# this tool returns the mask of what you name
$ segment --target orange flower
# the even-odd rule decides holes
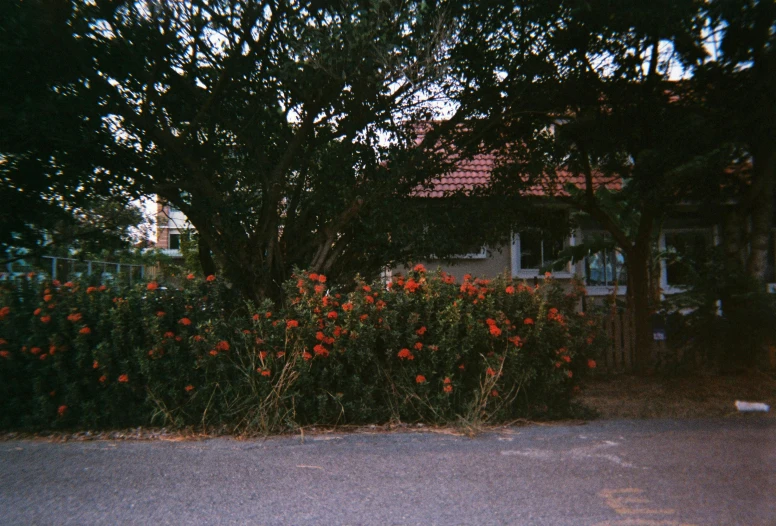
[[[567,369],[566,374],[568,378],[572,378],[573,374],[574,373],[570,370],[568,370]]]
[[[255,321],[258,321],[260,319],[260,315],[258,314],[254,314],[252,318],[254,322]]]
[[[118,377],[118,382],[123,383],[127,383],[129,382],[129,378],[127,374],[123,374]]]
[[[286,328],[289,329],[295,328],[299,326],[299,322],[296,320],[288,320],[286,323]]]
[[[422,327],[415,331],[417,335],[421,336],[425,334],[427,330],[425,326],[422,326]]]
[[[206,281],[209,282],[215,281],[216,279],[215,275],[211,274],[206,277]]]
[[[0,320],[6,317],[10,312],[10,307],[6,306],[5,306],[1,308],[0,309]]]
[[[445,385],[444,384],[443,391],[446,393],[451,393],[453,390],[453,386],[449,384]]]
[[[587,365],[588,363],[588,368],[592,369],[596,368],[597,364],[596,364],[595,360],[591,359],[588,359]]]
[[[87,335],[91,333],[91,329],[87,326],[85,326],[79,330],[79,333],[85,335]]]
[[[514,344],[515,346],[520,347],[522,346],[523,342],[519,336],[509,337],[508,341]]]
[[[47,294],[43,296],[43,298],[44,302],[48,303],[49,302],[53,299],[53,296],[51,294]]]
[[[107,381],[107,377],[106,375],[102,375],[99,379],[98,381],[101,383],[105,383]]]
[[[317,344],[313,349],[315,354],[319,356],[328,357],[329,355],[329,351],[321,344]]]
[[[400,359],[405,360],[414,360],[414,356],[409,349],[405,348],[399,351],[398,356]]]
[[[421,384],[426,382],[426,380],[425,376],[421,375],[417,375],[415,381],[417,382],[415,383]]]
[[[418,264],[413,267],[413,271],[421,273],[425,273],[426,272],[426,268],[421,264]]]
[[[323,285],[319,284],[314,286],[314,290],[316,294],[321,294],[324,292],[325,288]]]
[[[359,320],[362,322],[366,322],[364,321],[368,320],[368,314],[364,314],[360,315]]]
[[[527,325],[534,325],[534,322],[532,318],[525,318],[524,320],[524,324]]]
[[[100,285],[98,288],[98,290],[102,292],[107,290],[107,286],[105,285]]]
[[[515,289],[513,285],[512,287],[511,285],[506,287],[505,292],[510,295],[515,293]]]
[[[156,316],[159,317],[163,317],[167,314],[163,311],[157,311]]]
[[[423,344],[421,342],[417,342],[414,344],[414,348],[417,350],[421,350],[423,348]]]
[[[491,335],[495,337],[499,337],[502,333],[501,329],[499,328],[495,325],[490,325],[489,327],[489,331]]]
[[[218,355],[218,351],[217,351],[214,349],[213,349],[209,351],[209,354],[212,356],[216,356]]]
[[[331,311],[327,313],[327,318],[332,319],[337,319],[338,317],[338,315],[336,311]]]
[[[216,349],[220,351],[228,351],[230,350],[230,346],[229,342],[222,340],[216,344]]]
[[[451,384],[452,382],[452,381],[449,377],[445,377],[445,379],[443,381],[444,384]]]
[[[304,351],[302,355],[302,356],[305,361],[310,361],[308,360],[312,359],[312,355],[309,352],[305,351]]]
[[[204,337],[200,335],[196,335],[192,338],[197,342],[200,342],[204,340]]]
[[[192,324],[191,320],[188,318],[184,317],[179,320],[178,323],[185,326],[188,326]]]
[[[375,300],[374,301],[374,297],[370,296],[366,296],[365,299],[366,303],[369,304],[373,304]]]
[[[283,358],[285,356],[285,352],[283,351],[280,351],[276,352],[276,357],[279,358]]]
[[[60,405],[58,408],[57,412],[59,417],[63,417],[67,411],[68,410],[68,406],[66,405]]]
[[[192,392],[190,391],[194,390],[194,386],[190,384],[184,388],[186,392]]]
[[[490,394],[492,398],[493,397],[498,397],[499,395],[498,391],[494,389],[495,390],[492,390]]]
[[[70,288],[74,286],[75,285],[71,282],[69,281],[65,283],[64,286]]]
[[[93,286],[89,286],[91,287],[87,287],[86,292],[88,294],[90,294],[97,291],[97,288]]]
[[[92,365],[93,369],[97,369],[99,366],[99,364],[97,360],[94,360]]]
[[[175,336],[174,332],[168,331],[164,333],[163,337],[166,338],[174,338]]]
[[[72,322],[76,322],[82,319],[82,314],[80,313],[74,313],[67,316],[67,320]]]
[[[318,275],[317,273],[310,273],[308,277],[309,277],[309,279],[313,281],[317,281],[319,276]]]
[[[348,312],[352,311],[353,307],[353,305],[350,301],[342,305],[342,310],[346,312]]]
[[[159,287],[158,283],[154,281],[152,281],[148,283],[146,288],[150,291],[157,290]]]
[[[41,310],[42,309],[38,308],[34,310],[33,314],[34,316],[38,316],[41,312]]]
[[[9,351],[5,350],[1,350],[0,353],[0,357],[4,358],[6,359],[10,357],[10,355]]]
[[[318,276],[318,282],[321,283],[325,283],[327,280],[326,276],[322,274]]]
[[[47,315],[40,317],[40,321],[45,324],[49,323],[51,321],[51,317]]]
[[[490,367],[488,367],[486,371],[486,375],[489,376],[495,376],[496,374],[496,372]]]
[[[195,275],[193,273],[189,273],[186,277],[187,280],[191,280],[195,279]]]

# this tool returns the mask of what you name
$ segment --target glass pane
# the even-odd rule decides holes
[[[668,262],[666,267],[667,273],[667,280],[669,285],[689,285],[693,263],[701,261],[708,257],[708,250],[711,244],[709,232],[701,230],[691,231],[665,232],[665,239],[666,249],[675,251],[681,260],[678,261]]]
[[[587,285],[595,286],[606,285],[606,251],[602,251],[597,253],[592,254],[585,258],[585,266],[587,281]]]
[[[169,248],[172,249],[180,249],[180,234],[172,234],[172,232],[169,236]]]
[[[520,232],[520,269],[538,269],[542,266],[541,249],[541,245],[542,241],[540,232],[534,231]]]

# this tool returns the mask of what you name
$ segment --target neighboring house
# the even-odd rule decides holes
[[[439,268],[459,278],[468,273],[477,277],[493,277],[506,274],[514,278],[530,280],[544,279],[543,268],[558,258],[560,251],[569,246],[577,245],[592,236],[609,237],[593,220],[583,217],[575,230],[563,238],[555,237],[540,230],[527,228],[519,232],[511,233],[511,244],[497,247],[483,247],[480,251],[443,260],[421,261],[430,269]],[[673,251],[684,256],[701,256],[720,242],[719,225],[702,222],[694,207],[678,208],[669,215],[659,235],[659,251]],[[625,295],[627,279],[623,256],[615,249],[587,255],[585,259],[552,274],[555,279],[568,280],[575,276],[584,279],[589,296],[602,296],[614,293]],[[472,190],[489,184],[491,175],[497,164],[493,155],[480,155],[461,163],[456,170],[441,177],[427,189],[416,192],[417,197],[442,198],[449,192]],[[682,291],[687,282],[686,272],[681,266],[668,264],[665,260],[661,262],[661,288],[664,295]],[[565,193],[563,187],[569,183],[584,188],[584,179],[570,174],[559,174],[556,188],[531,187],[522,193],[527,199],[544,199],[551,192],[556,195]],[[774,236],[772,231],[769,247],[769,267],[767,279],[771,291],[776,292]],[[604,186],[613,191],[621,190],[621,181],[597,176],[594,180],[594,187]],[[555,204],[547,212],[567,214],[572,210]],[[406,272],[407,267],[393,268],[391,272]]]
[[[194,228],[183,213],[167,203],[157,201],[157,211],[156,218],[157,222],[156,247],[163,253],[175,259],[183,258],[181,250],[181,240],[190,235]]]

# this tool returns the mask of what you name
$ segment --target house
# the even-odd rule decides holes
[[[186,239],[193,231],[193,227],[186,216],[180,211],[168,203],[158,200],[157,204],[156,223],[157,227],[156,236],[156,248],[166,255],[176,260],[182,260],[181,243],[182,239]]]
[[[563,249],[580,244],[593,237],[608,238],[609,234],[590,218],[583,216],[577,222],[576,229],[564,236],[553,235],[538,229],[528,229],[511,233],[511,244],[494,247],[483,247],[480,251],[457,256],[444,260],[419,261],[430,269],[439,268],[457,277],[467,274],[480,277],[493,277],[505,274],[517,279],[534,280],[544,279],[544,269],[557,259]],[[701,256],[720,242],[720,225],[699,212],[699,207],[691,205],[678,207],[669,214],[658,237],[658,251],[662,253],[675,253],[681,256]],[[627,278],[623,255],[614,249],[589,254],[581,260],[552,273],[554,279],[569,280],[575,276],[583,279],[589,296],[626,295]],[[488,185],[497,163],[495,155],[481,154],[460,163],[456,168],[415,193],[419,197],[440,199],[452,192],[473,190]],[[683,291],[688,282],[686,267],[663,259],[660,264],[660,286],[663,294],[668,295]],[[559,173],[554,188],[531,187],[521,192],[524,197],[541,201],[549,195],[567,195],[563,187],[570,183],[584,189],[585,178],[568,173]],[[769,244],[767,281],[772,292],[776,292],[776,262],[775,237],[772,231]],[[622,180],[596,175],[593,181],[594,189],[604,186],[612,192],[622,189]],[[570,207],[555,203],[551,213],[570,214]],[[406,272],[409,267],[395,267],[391,272]]]

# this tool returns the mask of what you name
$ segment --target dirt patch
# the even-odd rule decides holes
[[[776,417],[776,375],[762,372],[752,371],[729,376],[709,375],[699,375],[676,377],[641,377],[621,375],[588,379],[582,386],[582,392],[575,400],[598,412],[601,418],[607,419],[626,418],[697,418],[726,416],[738,413],[733,403],[737,400],[763,402],[772,406],[768,417]]]

